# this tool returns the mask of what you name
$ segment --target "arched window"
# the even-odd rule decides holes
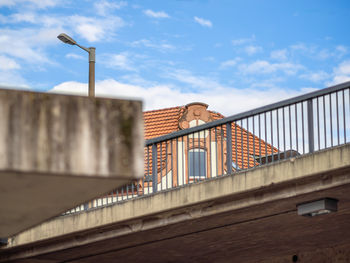
[[[189,151],[189,158],[188,164],[189,178],[190,180],[203,179],[207,177],[207,155],[206,151],[207,150],[196,148]]]

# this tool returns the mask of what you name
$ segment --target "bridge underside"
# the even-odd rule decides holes
[[[350,148],[348,144],[342,150],[343,166],[337,169],[315,173],[278,183],[270,183],[265,187],[229,195],[184,207],[106,226],[39,242],[34,245],[28,244],[10,249],[7,254],[9,260],[17,253],[28,257],[17,262],[191,262],[345,262],[350,262],[350,173],[349,158]],[[296,204],[319,199],[326,197],[339,199],[337,212],[315,217],[297,216]],[[232,209],[239,203],[246,204],[238,209]],[[68,247],[63,244],[69,242],[77,245]],[[316,169],[318,167],[310,167],[310,171]],[[317,159],[311,156],[302,158]],[[283,162],[274,166],[283,166]]]

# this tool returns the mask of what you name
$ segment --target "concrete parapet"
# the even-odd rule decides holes
[[[143,137],[142,106],[140,101],[72,96],[11,90],[0,90],[0,177],[1,181],[0,198],[0,237],[6,237],[65,211],[81,203],[103,194],[135,178],[140,178],[143,174]]]

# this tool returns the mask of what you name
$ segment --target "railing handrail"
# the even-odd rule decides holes
[[[235,176],[236,172],[287,159],[298,155],[311,154],[318,151],[344,144],[350,144],[350,81],[298,96],[201,125],[154,138],[146,141],[144,161],[144,177],[113,191],[107,195],[77,207],[67,212],[67,214],[107,205],[137,197],[148,195],[209,179],[229,175]]]
[[[237,121],[241,119],[249,117],[276,109],[288,106],[297,103],[303,102],[313,98],[325,95],[345,89],[350,87],[350,81],[343,83],[326,88],[288,99],[267,105],[251,110],[247,111],[207,123],[183,130],[178,131],[154,138],[146,140],[145,146],[149,146],[158,143],[173,139],[190,134],[212,128],[232,122]]]

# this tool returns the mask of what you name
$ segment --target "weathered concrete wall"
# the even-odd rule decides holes
[[[124,203],[72,215],[56,218],[13,237],[9,247],[15,246],[65,235],[118,223],[130,221],[130,226],[127,231],[131,233],[136,229],[140,231],[146,229],[189,219],[188,215],[183,215],[176,210],[192,206],[198,206],[202,203],[230,197],[234,200],[228,204],[219,205],[210,209],[200,210],[198,216],[202,217],[248,207],[303,194],[324,189],[330,187],[322,181],[311,179],[313,175],[330,174],[335,170],[350,166],[350,144],[304,156],[300,156],[292,159],[246,171],[230,176],[190,185],[185,187],[160,193],[143,198],[131,200]],[[138,219],[154,215],[165,220],[159,220],[158,225],[153,222],[148,225]],[[348,177],[332,178],[332,187],[350,182]],[[278,191],[270,191],[271,187],[282,185],[287,184],[288,188],[282,188]],[[120,236],[126,234],[124,227],[120,232]],[[311,180],[306,185],[300,182],[304,180]],[[265,193],[256,194],[256,190],[261,190]],[[171,214],[175,214],[174,219],[168,219]],[[294,187],[298,179],[298,188]],[[113,235],[117,235],[117,231],[114,231]]]
[[[59,214],[127,183],[133,179],[143,177],[143,149],[144,145],[143,134],[142,105],[139,101],[61,95],[11,90],[0,90],[0,237],[7,237]]]
[[[80,96],[70,96],[9,90],[0,90],[0,171],[19,171],[37,173],[45,173],[86,176],[140,177],[143,173],[143,135],[141,102],[123,100],[96,98],[92,99]]]

